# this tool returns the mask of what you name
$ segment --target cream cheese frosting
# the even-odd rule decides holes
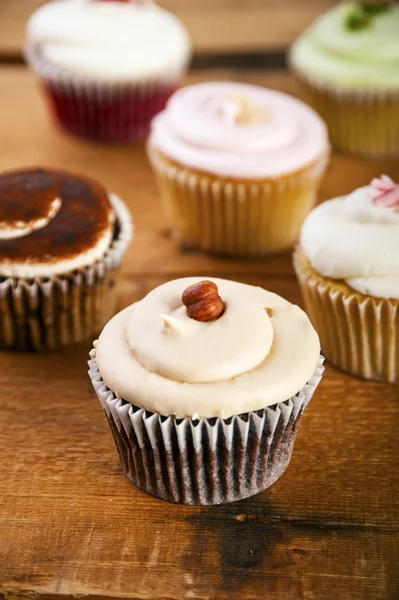
[[[309,79],[313,79],[315,83],[339,86],[338,89],[385,90],[399,90],[399,5],[390,3],[386,9],[374,14],[368,14],[361,6],[367,3],[355,2],[344,2],[324,14],[307,30],[301,35],[291,48],[290,61],[293,67]]]
[[[55,0],[38,9],[29,20],[27,28],[27,53],[41,57],[49,69],[56,68],[52,74],[68,72],[72,75],[107,82],[123,82],[161,80],[172,81],[179,77],[186,67],[191,53],[190,40],[184,27],[175,16],[151,2],[120,2],[101,0]]]
[[[113,318],[105,327],[95,345],[95,355],[100,373],[106,385],[122,398],[135,405],[166,416],[173,415],[180,417],[227,417],[263,408],[286,400],[300,391],[312,377],[318,364],[320,349],[318,337],[305,313],[279,296],[260,288],[226,280],[212,278],[227,308],[222,316],[210,322],[199,322],[189,317],[182,303],[182,293],[189,286],[198,282],[199,278],[185,278],[169,282],[155,289],[142,300],[128,307]]]
[[[193,85],[180,90],[172,96],[165,110],[153,119],[149,146],[188,167],[219,175],[243,178],[257,178],[276,177],[299,170],[310,164],[329,151],[328,139],[325,125],[315,112],[302,102],[283,93],[252,85],[226,82],[218,82]]]
[[[372,181],[371,185],[360,188],[348,195],[325,202],[314,209],[307,217],[301,230],[300,243],[304,253],[315,270],[325,277],[344,280],[352,288],[364,294],[384,298],[399,299],[399,187],[395,190],[392,186],[393,182],[386,177]],[[384,206],[384,195],[379,192],[389,181],[392,183],[386,186],[385,195],[386,200]]]

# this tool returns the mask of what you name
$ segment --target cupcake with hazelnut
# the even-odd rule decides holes
[[[169,282],[153,290],[145,298],[122,311],[106,325],[92,351],[89,374],[114,436],[123,470],[135,485],[150,494],[169,501],[187,504],[216,504],[234,501],[256,494],[273,484],[285,471],[290,461],[299,421],[321,378],[323,369],[318,336],[303,311],[275,294],[257,287],[220,279],[200,281],[196,278],[184,278]]]
[[[190,41],[186,30],[176,17],[150,0],[55,0],[39,8],[30,18],[27,28],[26,59],[41,82],[56,120],[63,129],[78,137],[106,141],[124,141],[141,139],[147,136],[151,119],[163,109],[169,97],[176,89],[187,68],[191,53]]]
[[[329,149],[326,127],[315,112],[300,101],[282,93],[247,84],[220,82],[194,85],[180,90],[172,97],[164,111],[154,119],[148,147],[150,159],[156,173],[165,207],[179,239],[198,248],[227,255],[254,256],[280,251],[290,247],[297,241],[303,220],[315,203],[320,180],[327,164]]]
[[[32,169],[5,173],[0,176],[0,349],[25,350],[52,350],[93,336],[115,312],[115,280],[117,271],[132,235],[131,221],[127,208],[115,194],[108,194],[100,184],[87,178],[49,169]]]
[[[333,199],[318,206],[307,218],[302,229],[299,246],[294,254],[294,262],[308,314],[320,337],[323,353],[333,364],[350,373],[364,378],[399,383],[399,186],[386,176],[372,180],[370,185],[358,189],[349,195]]]
[[[339,150],[372,157],[398,156],[399,150],[399,4],[384,0],[367,0],[354,2],[343,2],[325,13],[296,40],[290,51],[290,64],[300,84],[306,99],[319,113],[322,118],[326,121],[333,146]]]

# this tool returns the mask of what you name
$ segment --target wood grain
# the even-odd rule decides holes
[[[28,165],[35,165],[64,168],[78,172],[82,171],[98,179],[128,202],[136,225],[136,234],[127,257],[130,273],[135,274],[167,273],[171,276],[186,273],[218,274],[222,275],[254,273],[293,274],[289,255],[275,257],[273,261],[261,259],[250,262],[216,259],[198,253],[187,251],[182,254],[177,245],[170,238],[169,225],[163,215],[155,184],[142,145],[101,145],[75,140],[54,128],[47,113],[43,99],[33,77],[23,67],[9,67],[3,69],[0,83],[2,91],[0,97],[0,171]],[[383,161],[366,161],[335,154],[332,160],[321,189],[320,200],[347,192],[368,182],[372,176],[385,172],[395,179],[399,179],[399,165],[397,160]],[[188,77],[187,83],[209,79],[245,80],[295,94],[297,90],[293,79],[284,72],[256,72],[212,71]]]
[[[205,508],[172,505],[150,497],[134,488],[121,472],[104,416],[89,384],[85,363],[90,346],[84,344],[50,355],[0,354],[0,596],[7,598],[69,599],[75,596],[98,598],[131,598],[137,600],[297,600],[395,600],[399,595],[399,574],[397,568],[399,521],[398,388],[351,378],[328,365],[326,375],[301,424],[293,459],[287,473],[269,491],[234,505]],[[173,277],[188,274],[227,276],[271,289],[295,303],[301,302],[289,255],[249,262],[216,259],[191,252],[181,252],[169,235],[142,146],[104,146],[76,141],[53,129],[32,76],[21,68],[0,69],[0,170],[27,165],[47,165],[81,171],[98,178],[122,196],[131,208],[137,231],[123,268],[120,286],[120,308],[140,298],[157,285]],[[367,162],[342,156],[334,156],[321,192],[321,199],[349,190],[383,171],[399,179],[399,161]],[[296,93],[295,85],[285,73],[246,73],[246,79]],[[236,72],[202,73],[202,78],[237,79]]]
[[[395,491],[398,485],[397,456],[397,390],[378,384],[362,383],[329,369],[318,393],[303,420],[291,465],[285,476],[269,491],[236,505],[203,509],[170,505],[139,492],[123,477],[99,404],[90,389],[84,367],[88,347],[80,346],[49,357],[2,356],[1,388],[4,396],[0,415],[3,447],[0,524],[0,589],[5,593],[67,596],[77,594],[157,600],[161,598],[328,598],[394,599],[399,583],[395,560],[399,523]],[[141,283],[140,290],[125,282],[123,302],[134,299],[161,281],[156,277]],[[270,281],[268,287],[295,299],[294,283],[283,285]],[[259,279],[249,278],[248,283],[263,283]]]
[[[159,4],[172,11],[181,19],[188,29],[192,37],[195,51],[200,53],[205,52],[225,52],[233,50],[254,50],[261,51],[278,48],[285,48],[320,12],[335,4],[334,0],[308,0],[300,2],[293,0],[228,0],[161,0]],[[25,23],[31,13],[45,2],[41,0],[0,0],[0,54],[20,54],[23,43]]]

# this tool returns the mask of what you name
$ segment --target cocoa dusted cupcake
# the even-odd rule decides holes
[[[123,470],[130,480],[147,493],[172,502],[188,504],[217,504],[239,500],[253,495],[272,485],[284,472],[290,461],[299,421],[321,378],[323,370],[318,337],[305,312],[282,298],[260,288],[220,279],[200,281],[196,278],[183,278],[166,283],[115,316],[104,328],[91,354],[89,374],[114,436]]]
[[[33,169],[6,173],[0,176],[0,348],[18,350],[49,350],[85,339],[96,333],[113,314],[115,306],[115,275],[132,235],[132,227],[128,210],[119,198],[107,192],[100,184],[88,178],[48,169]]]

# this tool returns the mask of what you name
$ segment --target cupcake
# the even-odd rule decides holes
[[[334,147],[339,150],[372,157],[394,156],[399,154],[399,6],[380,0],[372,2],[344,2],[320,17],[293,45],[290,55],[290,64],[300,83],[306,98],[327,123],[331,140]]]
[[[148,147],[149,156],[157,176],[165,206],[178,237],[185,243],[211,252],[239,256],[253,256],[276,252],[291,247],[297,240],[303,219],[315,203],[319,183],[327,163],[329,148],[325,126],[318,116],[302,102],[282,93],[251,85],[222,82],[194,85],[180,90],[172,97],[164,111],[154,119]]]
[[[124,473],[137,487],[154,496],[177,503],[206,505],[230,502],[254,495],[273,484],[284,472],[290,461],[299,421],[321,378],[323,369],[318,336],[304,312],[277,295],[256,287],[219,279],[200,281],[195,278],[185,278],[166,283],[115,316],[105,327],[91,354],[89,374],[112,431]]]
[[[26,59],[41,81],[56,120],[63,129],[78,137],[106,141],[124,141],[144,138],[148,132],[150,121],[165,105],[168,99],[178,86],[188,64],[190,56],[190,43],[187,33],[177,18],[149,0],[56,0],[39,8],[29,20],[27,28]]]
[[[98,332],[115,312],[115,281],[117,270],[131,238],[132,228],[129,214],[124,204],[113,194],[109,195],[99,184],[87,178],[75,176],[68,173],[42,169],[8,172],[0,176],[0,349],[25,350],[50,350],[91,337]]]
[[[387,175],[373,180],[370,186],[363,187],[346,196],[333,199],[318,206],[306,219],[301,233],[300,244],[294,255],[294,262],[308,314],[320,337],[323,353],[333,364],[346,371],[364,378],[399,383],[399,187]]]

